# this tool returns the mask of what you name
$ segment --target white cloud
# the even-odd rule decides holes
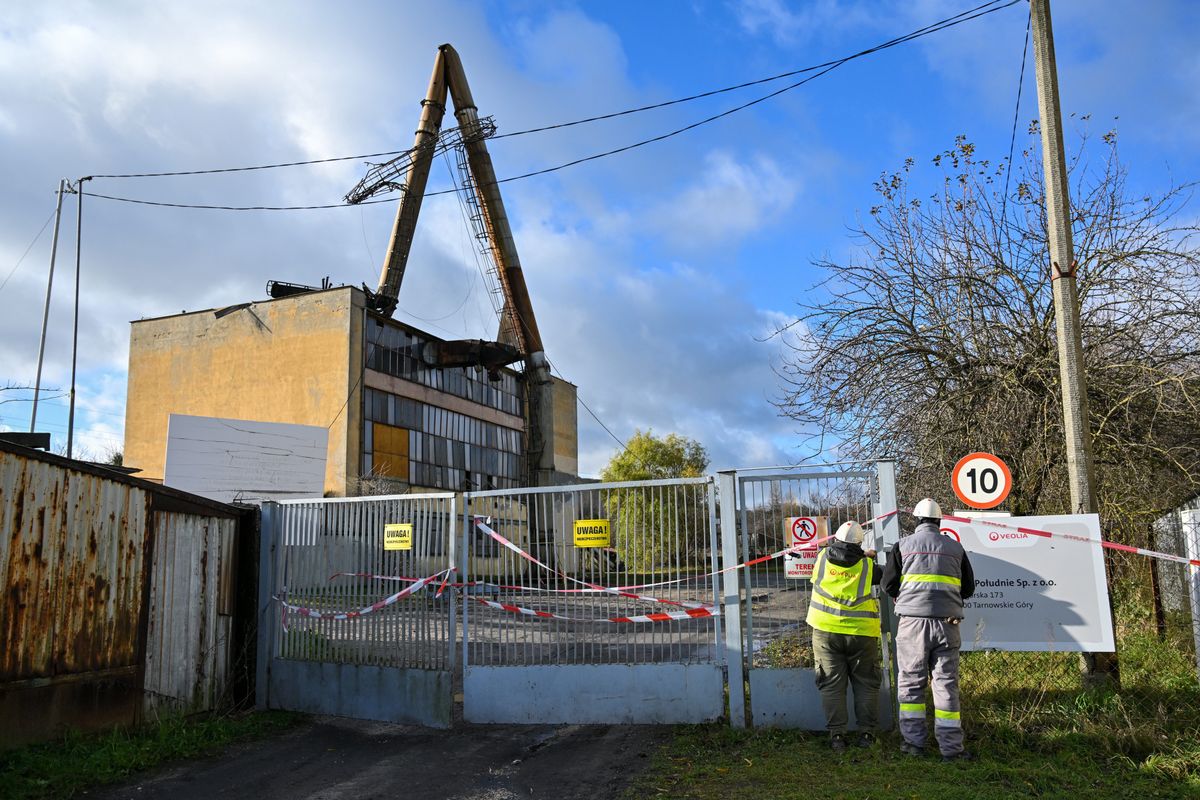
[[[844,0],[810,0],[792,4],[785,0],[739,0],[732,5],[738,21],[743,30],[752,35],[767,35],[780,45],[792,45],[819,37],[828,37],[830,33],[874,28],[879,9],[878,3],[848,2]]]
[[[742,162],[729,152],[715,151],[707,154],[696,182],[645,215],[656,232],[673,244],[690,248],[729,244],[778,221],[790,209],[801,185],[797,178],[787,176],[775,160],[761,154]]]

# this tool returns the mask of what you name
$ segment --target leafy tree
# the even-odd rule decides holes
[[[628,569],[638,573],[660,572],[696,564],[709,545],[708,511],[705,493],[702,486],[658,486],[615,489],[606,493],[605,504],[610,518],[613,522],[617,554]],[[708,454],[699,442],[672,433],[659,439],[650,431],[637,431],[623,451],[614,456],[601,473],[604,482],[619,482],[698,477],[704,475],[708,465]]]
[[[629,441],[625,449],[614,456],[600,474],[605,482],[648,480],[679,477],[699,477],[705,474],[709,462],[706,450],[699,442],[673,433],[661,438],[655,437],[652,431],[643,432],[638,430]]]
[[[1055,323],[1040,159],[1028,150],[1011,175],[1014,192],[1006,193],[1007,165],[980,159],[971,143],[962,137],[932,161],[941,174],[937,191],[923,197],[916,191],[913,159],[875,183],[880,202],[855,232],[861,248],[849,262],[819,261],[828,276],[787,331],[791,353],[781,371],[785,393],[779,404],[784,414],[834,440],[851,456],[896,456],[901,503],[926,495],[946,497],[949,470],[960,456],[975,450],[995,451],[1013,467],[1014,488],[1006,507],[1016,514],[1065,512],[1069,507]],[[1070,165],[1072,216],[1098,494],[1104,525],[1134,545],[1144,542],[1156,510],[1170,508],[1200,488],[1200,226],[1184,211],[1193,185],[1175,185],[1152,195],[1131,192],[1113,132],[1107,133],[1099,159],[1084,135]]]

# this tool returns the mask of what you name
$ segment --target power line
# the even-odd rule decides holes
[[[923,36],[1011,6],[1024,0],[1012,0],[1002,5],[989,8],[1002,0],[991,0],[983,4],[902,36],[842,58],[719,89],[711,90],[681,98],[567,122],[547,125],[493,136],[494,140],[559,129],[616,118],[646,111],[658,109],[709,97],[775,81],[801,74],[834,68],[848,62]],[[791,85],[790,90],[803,82]],[[761,99],[771,98],[773,94]]]
[[[615,435],[586,403],[576,392],[576,396],[577,400],[592,417],[617,443],[621,447],[623,452],[628,449],[628,444]]]
[[[102,178],[113,179],[165,177],[202,175],[264,170],[364,159],[396,156],[408,152],[408,150],[393,151],[338,157],[329,157],[317,159],[238,167],[204,169],[194,170],[117,174],[101,174],[90,176],[84,180]]]
[[[90,192],[82,192],[87,196],[116,201],[143,205],[192,209],[242,211],[278,211],[315,210],[341,208],[351,208],[364,205],[396,202],[398,198],[387,198],[375,200],[369,200],[353,205],[346,203],[325,204],[302,206],[238,206],[177,203],[146,200],[108,195]],[[438,192],[425,195],[438,194],[444,194],[449,192]]]
[[[555,166],[497,180],[496,185],[555,172],[572,166],[625,152],[667,139],[749,108],[804,85],[850,61],[894,47],[1010,7],[1025,0],[990,0],[981,5],[867,49],[836,60],[766,78],[671,101],[553,125],[519,131],[495,137],[502,138],[573,126],[690,101],[807,72],[816,72],[807,78],[733,108],[664,134]],[[339,157],[256,166],[169,172],[101,175],[91,176],[97,178],[161,177],[235,172],[324,163],[399,154],[409,151],[393,151],[366,155]],[[156,206],[213,210],[252,211],[274,211],[317,210],[346,207],[347,203],[298,206],[237,206],[173,203],[87,193],[92,196],[110,200]],[[447,190],[425,193],[425,197],[458,192],[457,187]],[[395,202],[391,197],[357,204]]]
[[[1009,153],[1006,167],[1005,186],[1002,198],[1002,211],[1001,218],[1002,224],[1006,219],[1006,212],[1012,165],[1018,121],[1023,85],[1023,78],[1025,70],[1028,48],[1032,13],[1030,11],[1027,21],[1021,66],[1019,75],[1018,88],[1014,110]]]
[[[16,271],[21,265],[32,249],[45,231],[55,214],[55,210],[52,210],[35,236],[4,280],[0,285],[0,291],[2,291]]]

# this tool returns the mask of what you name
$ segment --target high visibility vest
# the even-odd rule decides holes
[[[870,558],[863,558],[850,568],[828,562],[827,550],[821,550],[813,569],[813,582],[806,622],[816,629],[828,632],[880,638],[881,632],[878,602],[870,595],[875,564]]]

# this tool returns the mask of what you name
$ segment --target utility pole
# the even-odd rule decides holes
[[[1066,162],[1064,152],[1061,111],[1049,0],[1030,0],[1030,19],[1035,58],[1048,229],[1048,244],[1055,311],[1066,451],[1072,514],[1097,513],[1086,381],[1086,367],[1082,343],[1080,313],[1071,225],[1071,213]],[[1116,653],[1084,653],[1083,657],[1085,678],[1094,682],[1119,679]]]
[[[91,178],[79,178],[76,186],[77,200],[77,223],[73,332],[71,375],[71,380],[69,396],[69,412],[67,442],[67,458],[73,458],[73,434],[76,398],[76,379],[78,336],[79,310],[81,275],[80,267],[81,257],[81,244],[83,183]]]
[[[41,333],[31,416],[30,433],[35,433],[37,411],[40,389],[40,385],[43,363],[52,290],[53,278],[59,233],[63,196],[65,192],[66,184],[65,179],[60,179],[57,198],[48,283]]]

